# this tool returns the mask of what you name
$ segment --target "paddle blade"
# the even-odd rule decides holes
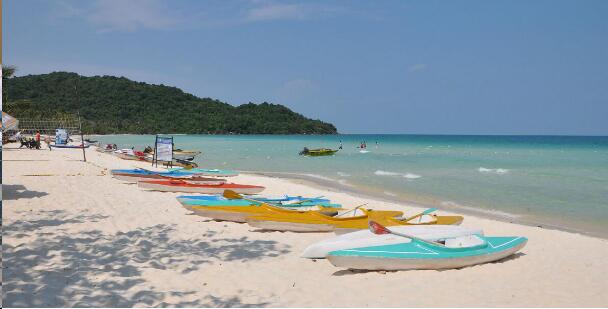
[[[387,234],[391,234],[391,231],[387,229],[387,228],[376,222],[372,220],[370,220],[369,223],[369,230],[373,233],[378,235]]]
[[[232,199],[242,199],[242,196],[235,192],[236,191],[230,190],[224,190],[223,195],[225,198]]]

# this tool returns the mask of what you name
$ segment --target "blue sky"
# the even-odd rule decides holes
[[[334,123],[342,133],[508,134],[539,134],[608,135],[608,1],[210,1],[158,1],[154,0],[108,1],[62,1],[4,0],[3,5],[3,62],[18,66],[18,75],[71,71],[87,75],[118,75],[141,81],[175,86],[198,96],[216,98],[234,105],[266,101],[283,104],[302,114]]]

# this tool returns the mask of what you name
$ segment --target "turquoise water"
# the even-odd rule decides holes
[[[295,173],[309,177],[322,177],[367,193],[439,207],[479,212],[506,217],[516,221],[549,225],[601,235],[608,235],[608,137],[512,136],[442,136],[408,135],[254,136],[175,135],[176,147],[203,151],[196,161],[202,167],[239,169],[247,171]],[[95,137],[101,141],[141,149],[147,145],[153,145],[154,136],[117,135]],[[344,147],[337,155],[329,157],[306,157],[297,155],[303,147],[315,148],[322,147],[337,148],[341,139]],[[360,153],[356,146],[366,140],[368,153]]]

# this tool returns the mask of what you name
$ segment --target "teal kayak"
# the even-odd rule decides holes
[[[204,176],[208,176],[229,177],[236,176],[239,174],[238,171],[232,170],[207,169],[199,168],[183,169],[185,168],[172,168],[167,170],[170,172],[182,172],[193,173],[198,174]]]
[[[445,239],[445,245],[431,243],[418,239],[410,239],[404,238],[404,243],[348,249],[329,252],[327,258],[334,266],[352,269],[377,270],[439,269],[458,268],[496,261],[511,255],[523,248],[527,242],[527,237],[488,237],[476,235],[471,235]]]
[[[329,200],[320,198],[312,198],[287,196],[283,198],[251,197],[253,199],[260,201],[259,203],[243,199],[228,199],[222,196],[216,195],[208,195],[190,196],[184,195],[177,197],[178,201],[185,207],[198,206],[249,206],[258,205],[262,203],[269,203],[276,206],[280,206],[288,208],[300,208],[305,207],[320,206],[334,208],[341,208],[340,204],[331,203]]]

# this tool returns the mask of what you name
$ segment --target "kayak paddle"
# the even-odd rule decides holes
[[[446,247],[446,246],[440,243],[432,241],[426,240],[413,236],[396,232],[393,231],[376,222],[370,219],[369,224],[369,230],[373,233],[377,235],[387,234],[391,234],[399,236],[413,240],[415,240],[426,243],[430,245],[438,246],[442,247]]]

